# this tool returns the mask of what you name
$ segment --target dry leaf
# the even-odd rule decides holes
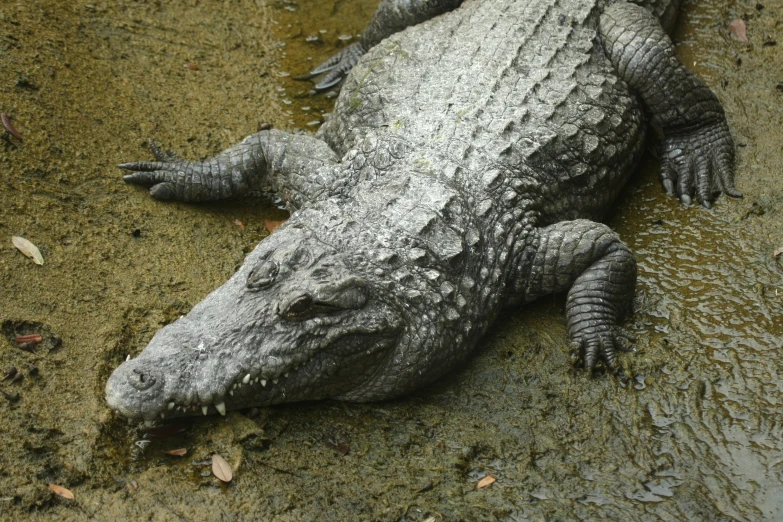
[[[738,18],[734,20],[730,23],[730,31],[741,41],[746,43],[749,42],[746,32],[746,25],[743,20]]]
[[[495,482],[496,478],[495,477],[491,475],[487,475],[479,481],[477,485],[477,489],[481,489],[489,486]]]
[[[278,228],[281,224],[285,222],[285,220],[280,221],[268,220],[265,219],[264,222],[265,228],[271,233]]]
[[[778,248],[773,252],[773,256],[776,257],[780,256],[783,252],[783,246]]]
[[[236,220],[235,218],[234,223],[242,229],[245,230],[246,226],[245,227],[244,223],[237,219]]]
[[[18,236],[12,236],[12,244],[19,250],[28,257],[30,257],[37,265],[43,265],[44,261],[39,249],[32,243],[26,239]]]
[[[185,448],[178,448],[180,449],[168,450],[170,451],[165,451],[166,454],[174,456],[183,456],[187,454],[187,449]]]
[[[70,500],[74,499],[73,493],[69,490],[53,483],[49,483],[48,486],[52,492],[66,499]]]
[[[229,482],[232,480],[233,476],[232,470],[228,463],[218,454],[213,454],[212,459],[212,471],[215,477],[224,482]]]

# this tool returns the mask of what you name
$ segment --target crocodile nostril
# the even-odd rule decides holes
[[[153,374],[139,369],[134,369],[129,376],[129,380],[131,385],[135,388],[141,391],[145,390],[149,388],[155,384],[156,380]]]

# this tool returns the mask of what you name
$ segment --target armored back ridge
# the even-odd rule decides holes
[[[637,268],[632,253],[608,227],[590,220],[603,216],[636,165],[645,139],[645,109],[664,134],[661,178],[665,189],[689,205],[695,198],[707,207],[719,191],[739,197],[732,180],[733,145],[721,107],[710,90],[677,61],[664,28],[672,27],[677,2],[634,3],[586,0],[534,1],[384,0],[361,39],[312,72],[322,77],[316,88],[332,87],[347,74],[334,112],[314,137],[264,130],[205,162],[189,162],[153,147],[157,161],[123,164],[128,182],[150,186],[153,197],[186,201],[220,200],[271,185],[292,209],[292,217],[248,256],[241,270],[184,317],[160,330],[140,356],[119,366],[106,385],[108,405],[128,417],[149,422],[156,418],[329,397],[358,401],[380,400],[404,394],[444,374],[469,353],[504,306],[567,290],[566,312],[571,343],[591,371],[600,362],[611,369],[628,340],[617,325],[631,309]]]

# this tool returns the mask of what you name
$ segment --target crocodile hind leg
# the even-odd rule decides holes
[[[169,151],[163,152],[152,143],[152,149],[157,161],[144,161],[121,164],[120,168],[134,172],[123,177],[126,182],[150,187],[150,194],[157,199],[191,202],[224,199],[241,195],[269,186],[294,208],[300,207],[304,202],[318,198],[321,194],[328,193],[329,185],[339,182],[336,170],[339,159],[326,143],[310,136],[293,135],[276,130],[264,130],[246,138],[215,157],[202,161],[188,161]]]
[[[308,79],[321,74],[328,73],[314,86],[318,91],[330,88],[340,82],[356,64],[363,54],[389,36],[410,26],[415,25],[458,7],[464,0],[383,0],[376,11],[368,27],[363,31],[360,41],[345,48],[340,51],[299,79]]]
[[[661,176],[664,187],[669,194],[677,194],[683,203],[690,204],[695,197],[706,207],[710,207],[713,196],[722,192],[734,197],[742,197],[734,185],[733,172],[734,146],[722,107],[714,93],[698,78],[684,67],[675,56],[672,43],[656,17],[643,8],[633,4],[620,2],[607,7],[600,17],[600,34],[605,52],[622,79],[639,95],[652,115],[652,122],[661,128],[664,136],[661,160]]]
[[[544,295],[568,290],[566,312],[570,339],[573,347],[579,350],[585,367],[592,370],[601,359],[609,369],[615,366],[617,349],[625,349],[630,338],[622,332],[618,323],[631,312],[636,276],[636,264],[633,254],[614,232],[605,225],[586,220],[563,221],[534,231],[528,238],[518,258],[518,270],[513,281],[514,292],[524,300],[530,301]]]

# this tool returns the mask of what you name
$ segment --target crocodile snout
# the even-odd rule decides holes
[[[106,396],[109,406],[129,418],[134,418],[152,416],[160,407],[161,396],[165,382],[164,374],[159,370],[139,360],[131,360],[125,362],[115,370],[108,380],[106,387]]]

